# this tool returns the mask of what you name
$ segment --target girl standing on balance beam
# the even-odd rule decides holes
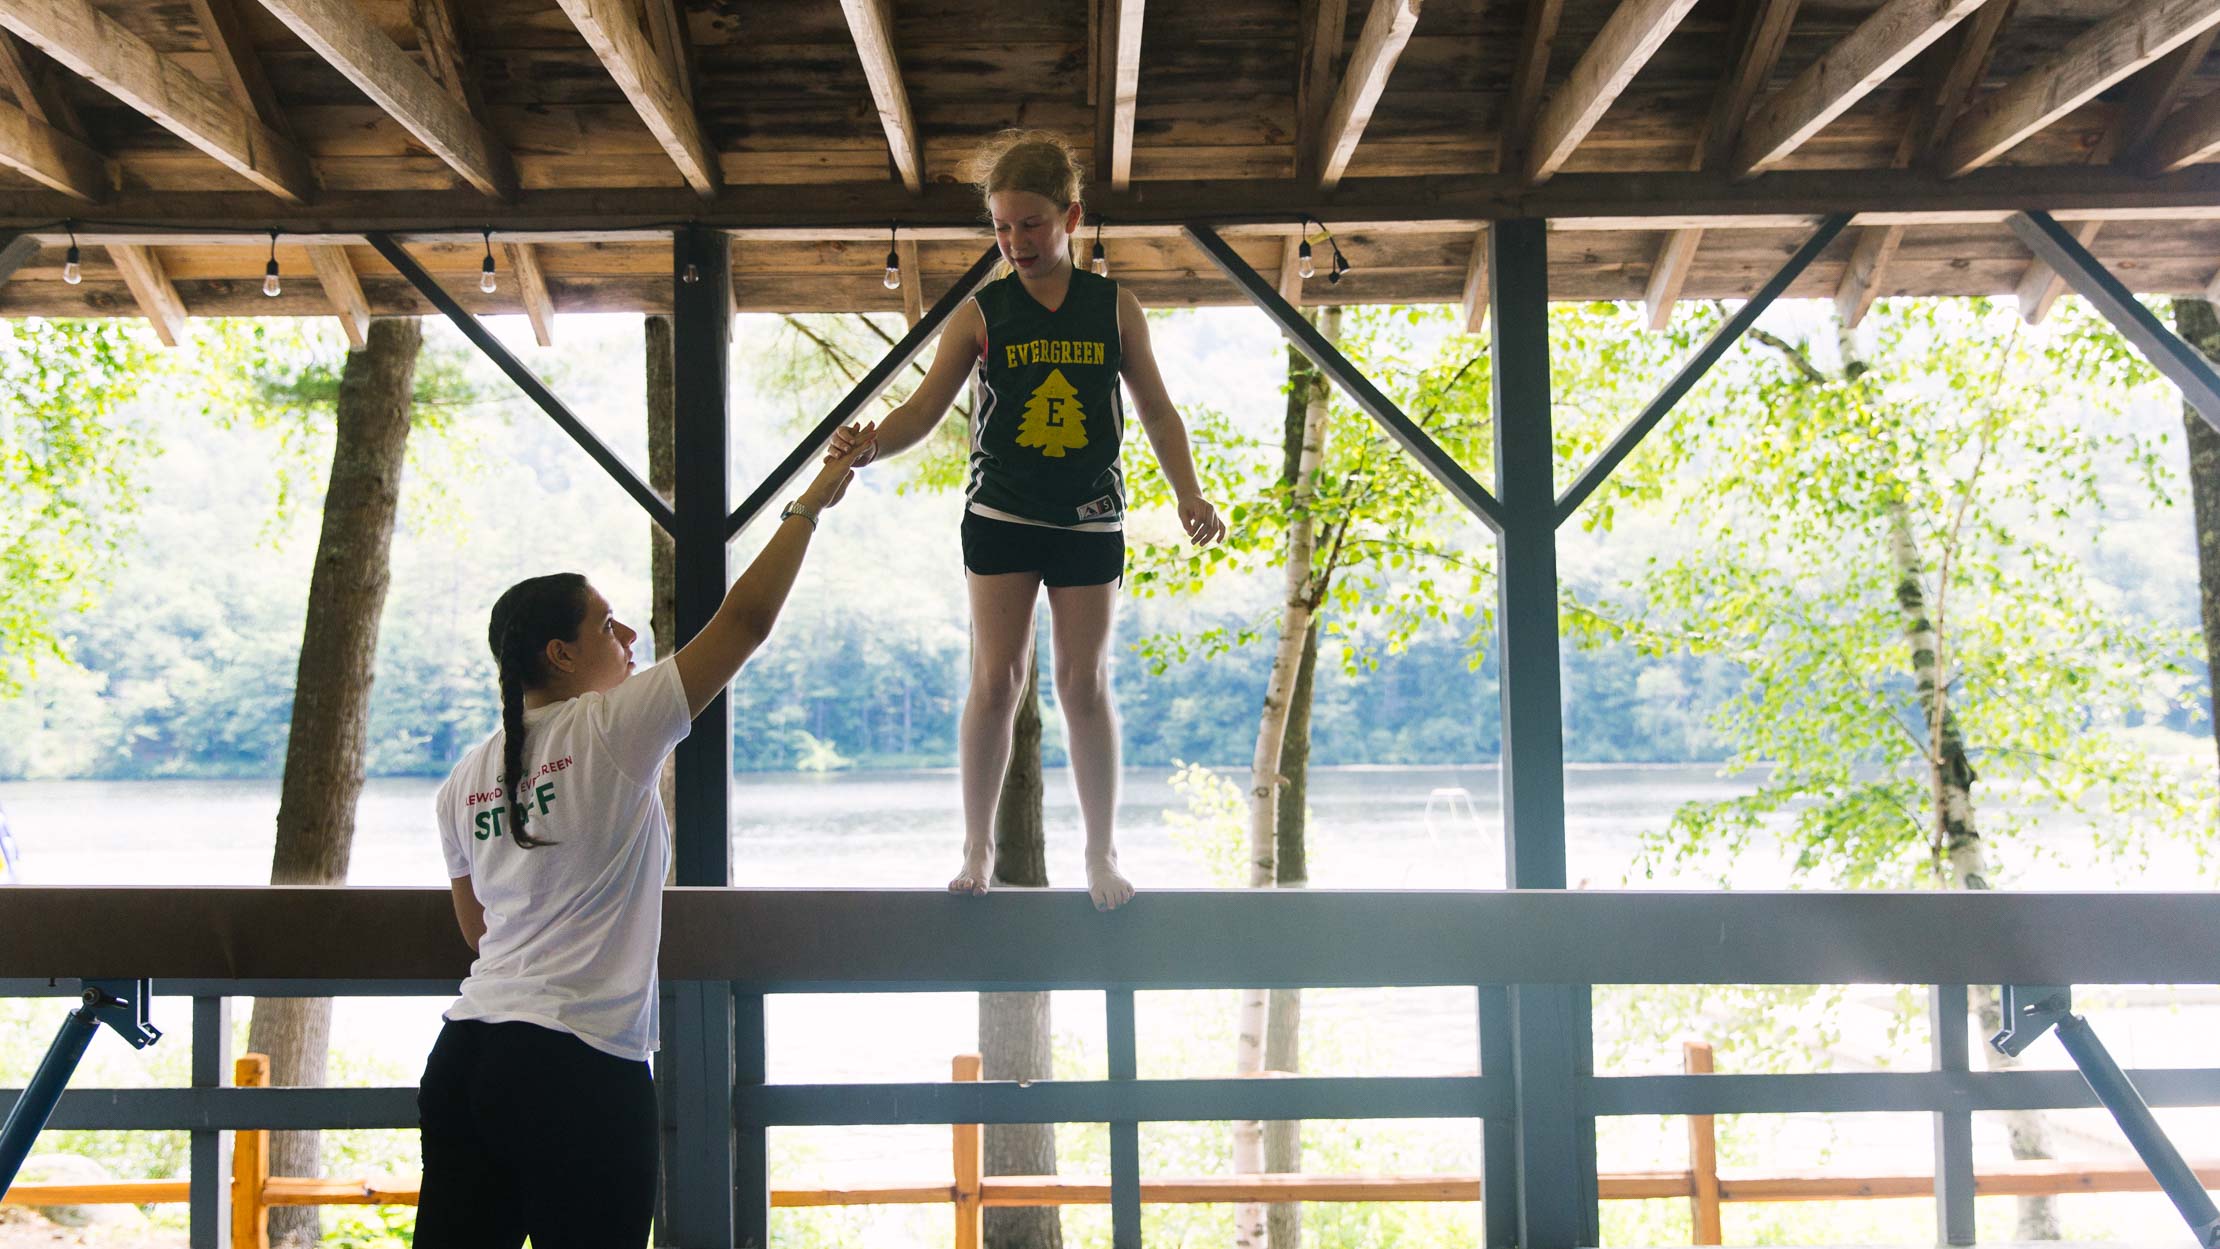
[[[803,561],[820,512],[838,502],[869,443],[868,429],[783,510],[778,529],[705,626],[669,660],[635,674],[630,654],[636,632],[616,620],[605,598],[577,573],[542,575],[511,586],[493,607],[488,638],[499,668],[504,727],[465,755],[438,793],[436,807],[457,920],[477,957],[427,1062],[419,1093],[424,1173],[414,1244],[420,1249],[517,1249],[529,1234],[535,1249],[621,1249],[646,1245],[657,1192],[658,1116],[647,1059],[658,1047],[658,955],[670,831],[657,787],[663,761],[771,631]]]
[[[928,376],[876,429],[877,450],[895,454],[923,440],[945,415],[959,390],[976,370],[985,396],[973,430],[961,534],[972,623],[971,676],[960,727],[959,755],[965,832],[962,865],[948,888],[959,893],[987,893],[993,873],[993,824],[1010,749],[1012,723],[1029,665],[1036,597],[1045,586],[1052,620],[1053,669],[1086,836],[1085,863],[1091,898],[1105,911],[1130,899],[1134,889],[1119,871],[1113,833],[1119,771],[1119,733],[1109,682],[1108,651],[1124,564],[1125,481],[1118,462],[1125,424],[1120,380],[1131,390],[1141,424],[1174,491],[1183,528],[1198,547],[1222,538],[1226,526],[1200,490],[1184,427],[1153,358],[1143,309],[1129,290],[1073,264],[1071,240],[1083,217],[1078,162],[1063,139],[1040,132],[1011,132],[977,158],[978,181],[1008,273],[985,286],[949,318]],[[835,433],[827,462],[850,454],[872,432],[858,425]]]

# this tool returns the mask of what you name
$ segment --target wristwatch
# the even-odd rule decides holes
[[[814,531],[818,525],[818,513],[802,505],[798,498],[786,503],[778,516],[781,522],[790,517],[799,517],[808,521]]]

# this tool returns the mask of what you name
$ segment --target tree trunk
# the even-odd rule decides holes
[[[1028,648],[1026,683],[1013,725],[1012,751],[998,806],[995,827],[996,854],[994,880],[998,886],[1047,887],[1043,810],[1044,788],[1041,760],[1042,719],[1039,701],[1037,656]],[[1050,994],[1043,992],[979,994],[979,1032],[984,1080],[1045,1080],[1053,1077]],[[1054,1124],[992,1124],[984,1129],[984,1175],[1047,1175],[1056,1173]],[[987,1249],[1062,1249],[1060,1213],[1056,1207],[993,1208],[986,1210],[983,1228]]]
[[[1300,888],[1307,884],[1307,766],[1310,749],[1311,706],[1320,624],[1314,612],[1308,628],[1289,713],[1280,766],[1283,783],[1280,790],[1277,829],[1277,869],[1280,888]],[[1301,989],[1279,989],[1270,992],[1267,1015],[1266,1064],[1271,1071],[1300,1071]],[[1267,1121],[1264,1136],[1265,1169],[1272,1173],[1297,1173],[1302,1170],[1300,1121]],[[1302,1242],[1302,1204],[1290,1202],[1267,1206],[1267,1240],[1272,1249],[1298,1249]]]
[[[1249,794],[1249,886],[1267,888],[1287,884],[1280,871],[1278,823],[1282,760],[1298,677],[1316,606],[1313,572],[1315,529],[1308,509],[1326,438],[1327,395],[1317,374],[1300,354],[1290,347],[1286,430],[1295,452],[1282,474],[1292,493],[1285,552],[1283,605],[1277,645],[1264,696],[1252,760]],[[1267,1069],[1272,996],[1263,990],[1244,990],[1240,1000],[1237,1033],[1236,1074],[1254,1074]],[[1263,1123],[1240,1119],[1234,1126],[1233,1163],[1235,1173],[1261,1173],[1268,1168]],[[1268,1239],[1267,1214],[1263,1203],[1245,1202],[1236,1205],[1235,1240],[1236,1249],[1290,1248]],[[1291,1024],[1299,1018],[1299,1004],[1291,999],[1283,1004],[1283,1048],[1291,1060],[1296,1054]],[[1339,309],[1328,308],[1319,317],[1320,330],[1329,342],[1338,338]],[[1294,1153],[1295,1126],[1284,1127],[1287,1153]]]
[[[667,316],[644,317],[646,415],[648,447],[649,485],[667,503],[675,503],[675,363],[672,319]],[[650,631],[657,661],[674,654],[678,644],[675,614],[675,541],[651,519],[651,584]],[[675,753],[664,761],[658,787],[666,810],[675,829]]]
[[[1977,778],[1949,700],[1950,679],[1942,649],[1942,634],[1931,618],[1922,579],[1923,563],[1904,503],[1897,502],[1889,510],[1892,561],[1898,579],[1896,595],[1920,703],[1928,730],[1931,836],[1938,864],[1954,887],[1971,890],[1990,889],[1984,843],[1977,828],[1971,790]],[[2011,1111],[2004,1116],[2015,1159],[2046,1159],[2052,1157],[2045,1118],[2037,1111]],[[2052,1198],[2039,1195],[2018,1198],[2016,1239],[2058,1240],[2060,1233]],[[2003,1026],[1995,986],[1969,986],[1969,997],[1985,1037]],[[1986,1069],[2003,1070],[2019,1064],[1985,1044],[1982,1049]]]
[[[374,320],[364,350],[349,352],[337,397],[334,454],[307,603],[275,838],[272,885],[342,884],[347,877],[363,770],[371,690],[411,413],[414,373],[423,335],[419,321],[410,318]],[[270,1056],[274,1085],[315,1086],[324,1083],[330,1022],[329,999],[260,998],[253,1008],[248,1047]],[[320,1175],[319,1133],[277,1133],[273,1139],[272,1173],[289,1176]],[[272,1240],[315,1243],[321,1235],[315,1206],[273,1210]]]
[[[2208,690],[2216,748],[2220,750],[2220,435],[2186,399],[2182,406],[2186,437],[2189,481],[2196,538],[2202,624],[2208,660]],[[2202,299],[2177,299],[2173,305],[2177,332],[2209,359],[2220,360],[2220,319],[2212,304]]]

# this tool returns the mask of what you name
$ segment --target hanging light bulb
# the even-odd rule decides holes
[[[1315,276],[1316,271],[1311,244],[1306,237],[1299,243],[1298,254],[1298,272],[1301,278],[1308,279]]]
[[[890,248],[886,255],[883,282],[884,286],[890,290],[899,289],[902,283],[902,276],[899,256],[896,244],[896,232],[895,227],[890,226]]]
[[[1333,258],[1331,269],[1328,276],[1329,283],[1337,285],[1344,275],[1352,268],[1340,252],[1337,243],[1332,244]]]
[[[490,294],[496,290],[496,264],[490,248],[491,227],[487,227],[483,232],[485,251],[480,270],[479,288],[482,292]]]
[[[265,273],[262,288],[264,295],[277,298],[282,292],[277,259],[274,253],[279,232],[273,228],[270,232],[271,243],[269,257],[265,267]]]
[[[1109,268],[1101,235],[1104,222],[1098,218],[1096,233],[1091,255],[1090,268],[1096,276],[1107,276]]]
[[[67,284],[74,285],[80,284],[82,280],[80,249],[75,239],[73,229],[70,229],[70,243],[65,254],[65,262],[63,268],[63,279]]]
[[[691,285],[698,284],[700,280],[700,272],[698,264],[689,260],[682,271],[681,280],[684,284]]]

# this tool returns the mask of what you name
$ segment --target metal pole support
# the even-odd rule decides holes
[[[2112,1058],[2085,1019],[2070,1012],[2070,986],[2004,986],[2005,1027],[1991,1041],[2003,1053],[2016,1056],[2052,1027],[2096,1096],[2116,1120],[2132,1146],[2189,1225],[2200,1247],[2220,1248],[2220,1212],[2148,1108],[2147,1103]]]
[[[135,1048],[145,1048],[161,1036],[148,1020],[151,981],[143,979],[135,981],[86,981],[79,1008],[70,1013],[0,1131],[0,1197],[6,1194],[60,1099],[92,1039],[102,1024],[108,1025]]]

